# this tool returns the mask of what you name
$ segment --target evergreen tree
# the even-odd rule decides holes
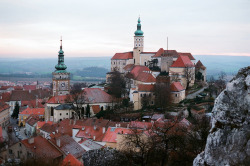
[[[88,117],[89,119],[90,115],[90,108],[89,104],[87,104],[86,111],[86,117]]]
[[[12,118],[18,118],[19,110],[19,106],[18,102],[16,102],[15,107],[12,114]]]

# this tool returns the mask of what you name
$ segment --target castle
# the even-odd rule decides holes
[[[178,52],[175,50],[165,50],[161,47],[158,51],[150,52],[144,52],[144,34],[141,28],[141,21],[138,17],[137,29],[134,33],[134,46],[133,51],[121,53],[116,53],[111,59],[111,72],[107,74],[107,83],[109,83],[112,72],[117,71],[124,75],[130,74],[131,84],[129,87],[129,95],[130,101],[134,103],[134,109],[136,110],[142,108],[142,102],[141,104],[142,97],[150,96],[151,100],[151,105],[155,104],[154,103],[154,86],[156,83],[159,76],[163,74],[168,76],[171,90],[172,99],[174,103],[177,103],[184,99],[185,99],[185,90],[189,87],[193,86],[195,81],[195,75],[199,73],[200,77],[202,81],[206,82],[206,68],[199,60],[196,64],[196,60],[191,53]]]

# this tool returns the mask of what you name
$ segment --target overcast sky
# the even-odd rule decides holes
[[[156,51],[162,47],[166,49],[167,45],[167,35],[169,39],[169,49],[174,49],[180,52],[190,52],[195,55],[245,55],[250,56],[250,0],[0,0],[0,57],[36,57],[40,58],[45,57],[57,57],[60,44],[60,36],[63,36],[63,49],[66,56],[71,57],[112,56],[117,52],[124,52],[133,50],[133,38],[136,27],[138,16],[141,15],[141,22],[145,40],[144,47],[144,51]]]

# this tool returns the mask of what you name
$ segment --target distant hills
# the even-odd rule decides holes
[[[0,58],[0,75],[7,75],[11,74],[18,75],[36,75],[40,77],[50,77],[52,72],[56,69],[54,67],[57,63],[57,58],[31,59],[26,59]],[[100,78],[105,78],[105,74],[110,70],[110,61],[111,57],[83,57],[77,58],[65,57],[65,62],[68,68],[66,69],[74,75],[74,79],[78,79],[82,80],[82,79],[87,77]],[[196,61],[201,60],[203,64],[207,67],[207,73],[208,77],[212,75],[216,77],[222,70],[228,75],[232,75],[236,74],[239,69],[250,65],[250,57],[244,56],[219,56],[199,55],[195,55]]]

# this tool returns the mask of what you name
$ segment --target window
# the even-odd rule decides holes
[[[60,117],[62,115],[60,112]]]
[[[146,94],[144,94],[144,97],[146,97]]]
[[[177,95],[179,94],[175,94],[175,97],[179,96]]]
[[[51,116],[54,116],[54,109],[55,108],[51,107]]]
[[[140,48],[140,43],[139,46]]]
[[[151,103],[153,106],[154,102],[154,101],[152,101]]]
[[[140,42],[140,39],[139,40]]]
[[[65,114],[68,115],[68,113]]]
[[[9,149],[9,154],[12,154],[13,153],[12,149]]]
[[[140,96],[142,97],[142,93]]]
[[[144,62],[144,63],[146,67],[146,62]]]
[[[19,143],[19,146],[22,147],[22,145],[23,144]]]

